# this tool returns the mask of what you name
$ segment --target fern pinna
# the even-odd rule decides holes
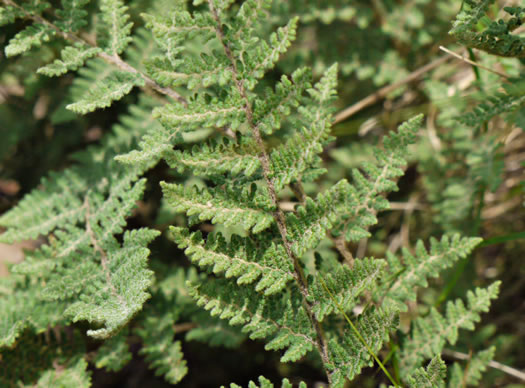
[[[67,42],[58,59],[40,68],[39,73],[53,77],[79,70],[67,109],[82,115],[110,105],[137,88],[157,92],[167,99],[141,99],[121,121],[130,134],[124,136],[121,125],[99,145],[77,156],[78,164],[48,178],[0,220],[7,230],[0,239],[10,242],[44,235],[48,239],[19,265],[0,291],[6,295],[0,302],[8,317],[0,323],[1,356],[21,359],[27,346],[26,336],[81,321],[89,321],[88,336],[105,340],[94,357],[95,366],[118,371],[131,357],[126,340],[132,334],[140,338],[146,361],[171,383],[178,383],[188,371],[180,341],[173,341],[179,319],[190,319],[193,325],[185,338],[229,346],[238,345],[246,336],[266,341],[265,349],[282,351],[281,362],[294,362],[306,357],[322,366],[330,386],[341,387],[360,373],[389,342],[397,341],[398,312],[406,310],[406,302],[415,299],[417,287],[426,287],[428,279],[472,252],[479,239],[454,236],[432,241],[428,251],[420,241],[414,254],[404,250],[403,261],[391,254],[386,259],[354,258],[345,245],[370,236],[369,228],[378,222],[377,214],[390,206],[385,194],[397,190],[396,180],[402,175],[408,148],[414,142],[423,117],[414,117],[383,138],[382,146],[374,147],[375,161],[352,171],[352,181],[343,179],[313,197],[307,195],[302,183],[314,182],[325,172],[321,152],[333,139],[330,134],[337,83],[337,65],[332,65],[316,83],[308,68],[300,68],[270,88],[265,77],[295,38],[298,19],[293,18],[266,38],[260,28],[271,9],[271,0],[248,0],[239,5],[230,0],[194,0],[191,13],[183,2],[173,4],[167,13],[154,9],[143,15],[147,29],[133,30],[123,1],[100,0],[96,45],[82,38],[78,31],[88,25],[85,1],[65,1],[54,22],[45,18],[46,2],[36,1],[23,4],[3,0],[2,24],[21,18],[33,23],[12,39],[6,49],[7,56],[18,55],[57,36]],[[396,356],[405,369],[390,382],[399,387],[398,377],[409,386],[441,386],[446,371],[439,356],[446,342],[455,343],[458,328],[470,328],[497,295],[498,284],[468,295],[468,309],[459,301],[448,306],[446,319],[433,309],[429,317],[418,319]],[[125,230],[126,220],[141,197],[147,181],[140,176],[163,158],[175,172],[196,177],[183,182],[161,182],[165,202],[173,211],[187,215],[186,221],[170,228],[170,237],[202,271],[167,268],[165,277],[156,282],[148,265],[148,245],[160,232],[151,229]],[[62,364],[74,376],[89,386],[89,374],[80,349]],[[138,61],[130,41],[140,45],[143,39],[154,39],[157,44],[149,57]],[[314,252],[323,240],[334,240],[343,261]],[[279,199],[286,190],[293,192],[298,203],[293,210],[285,209]],[[10,371],[0,377],[6,385],[27,381],[28,376]],[[420,351],[411,351],[424,341],[439,338]],[[186,144],[208,137],[214,132],[219,134],[190,148]],[[49,346],[49,351],[65,355],[60,346]],[[261,376],[260,387],[271,387],[271,382]],[[194,302],[210,312],[211,318],[195,307]],[[283,140],[279,145],[269,143],[276,135]],[[216,227],[197,228],[208,221]],[[349,313],[353,331],[344,320]],[[421,363],[431,358],[426,370]]]

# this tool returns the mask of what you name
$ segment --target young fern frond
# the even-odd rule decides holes
[[[422,367],[417,369],[412,376],[410,376],[407,380],[408,387],[413,388],[435,388],[444,387],[446,374],[446,366],[444,362],[439,355],[431,360],[426,368],[426,369]]]

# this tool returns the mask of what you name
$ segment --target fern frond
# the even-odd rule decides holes
[[[87,25],[87,20],[88,12],[83,8],[88,4],[90,0],[62,0],[62,9],[57,9],[56,14],[59,19],[56,24],[62,31],[71,32],[75,32],[79,30],[83,27]]]
[[[419,115],[402,124],[396,132],[390,134],[383,139],[384,149],[376,148],[374,153],[377,163],[364,163],[362,167],[366,176],[357,169],[352,170],[353,179],[352,184],[353,193],[352,206],[348,208],[349,211],[343,213],[342,222],[334,230],[335,235],[343,233],[347,241],[358,241],[362,238],[369,237],[368,227],[377,223],[376,213],[389,208],[388,202],[381,194],[398,190],[395,180],[404,174],[402,168],[406,163],[407,146],[415,142],[416,134],[422,123],[423,115]]]
[[[268,339],[265,349],[270,350],[287,349],[281,358],[281,362],[288,362],[298,360],[315,347],[315,335],[306,312],[302,306],[299,295],[281,294],[260,298],[258,293],[248,287],[239,287],[225,280],[215,280],[209,279],[200,285],[191,287],[190,292],[199,305],[210,311],[211,316],[218,316],[222,319],[227,319],[231,325],[243,325],[243,332],[250,333],[250,339]]]
[[[322,282],[316,276],[309,288],[313,300],[312,305],[317,321],[321,322],[329,314],[339,313],[338,305],[345,311],[350,311],[359,302],[358,298],[364,290],[372,290],[377,287],[376,282],[381,275],[385,265],[385,261],[374,259],[360,259],[355,261],[354,265],[351,269],[347,266],[341,266],[332,274],[324,274],[323,281],[330,291],[332,295],[327,292]]]
[[[273,383],[269,380],[262,376],[261,375],[258,379],[258,383],[256,383],[252,381],[250,381],[247,387],[250,388],[273,388],[275,387]],[[293,387],[292,383],[286,378],[282,380],[281,388],[293,388]],[[307,388],[307,384],[303,382],[299,382],[298,388]],[[240,386],[234,383],[232,383],[231,385],[230,383],[230,388],[242,388],[242,386]],[[224,386],[221,387],[224,388]]]
[[[326,231],[332,227],[341,211],[348,209],[352,206],[352,188],[346,180],[342,180],[323,193],[320,193],[315,201],[310,198],[307,198],[304,206],[298,206],[296,213],[291,213],[287,215],[286,219],[288,227],[289,239],[292,244],[292,250],[299,258],[308,250],[315,247],[325,236]]]
[[[461,385],[466,386],[468,385],[473,386],[478,386],[482,377],[483,372],[485,372],[489,364],[492,360],[497,349],[493,346],[483,351],[478,352],[472,356],[472,358],[468,359],[466,367],[464,368],[456,361],[452,366],[451,374],[448,387],[453,388]]]
[[[410,388],[435,388],[444,387],[444,380],[446,377],[446,366],[439,354],[431,360],[426,369],[421,367],[416,370],[413,375],[407,378],[407,383]]]
[[[101,18],[102,23],[98,25],[98,46],[105,49],[106,52],[111,55],[120,55],[132,40],[130,34],[133,23],[127,23],[129,19],[127,12],[128,7],[120,0],[101,0],[100,4]]]
[[[120,370],[133,358],[127,343],[127,337],[129,334],[129,330],[123,329],[116,335],[107,340],[98,348],[94,359],[94,363],[97,368],[103,368],[108,371],[115,372]]]
[[[293,267],[287,258],[284,247],[280,246],[264,244],[262,248],[248,238],[243,238],[233,235],[229,244],[220,234],[208,236],[205,243],[200,232],[189,234],[188,229],[171,227],[171,231],[174,239],[180,249],[184,249],[187,256],[201,266],[211,266],[215,274],[224,273],[226,278],[237,277],[237,284],[241,285],[253,283],[258,280],[255,290],[259,292],[263,290],[265,295],[270,295],[281,291],[294,277]]]
[[[308,90],[312,98],[312,105],[308,107],[301,107],[299,110],[308,124],[283,145],[271,153],[271,173],[277,192],[293,180],[301,180],[302,175],[306,169],[321,159],[316,155],[322,152],[324,146],[332,139],[328,134],[331,127],[331,112],[330,105],[333,101],[337,85],[337,66],[334,65],[328,70],[320,81],[313,88]]]
[[[18,33],[10,40],[8,45],[5,48],[5,54],[7,58],[18,55],[30,50],[33,47],[41,46],[43,42],[49,41],[56,33],[56,31],[50,27],[43,24],[35,24],[28,26],[23,30]]]
[[[516,34],[512,34],[512,31],[522,24],[525,12],[521,7],[505,7],[504,10],[513,17],[507,20],[490,21],[492,22],[480,31],[478,28],[478,23],[486,14],[490,5],[494,4],[495,0],[466,0],[464,8],[457,16],[450,34],[454,35],[460,43],[468,47],[479,49],[494,55],[510,57],[523,57],[525,54],[525,38]]]
[[[342,387],[347,379],[351,380],[360,373],[362,368],[373,364],[373,360],[368,350],[354,332],[347,328],[344,334],[335,336],[329,340],[328,347],[329,351],[330,363],[326,368],[330,371],[333,387]],[[384,342],[389,340],[390,332],[396,328],[398,324],[398,320],[396,312],[391,310],[371,308],[359,316],[356,321],[355,326],[370,349],[375,353],[380,351]]]
[[[98,54],[102,50],[96,47],[88,47],[81,44],[76,44],[73,46],[69,46],[63,49],[61,53],[61,60],[57,59],[52,63],[42,67],[37,70],[37,73],[46,75],[50,77],[57,76],[67,73],[69,71],[76,70],[80,67],[83,66],[86,60]]]
[[[206,176],[220,175],[228,173],[235,175],[242,173],[246,176],[250,177],[261,168],[260,161],[257,155],[257,150],[255,142],[250,138],[239,143],[234,141],[226,140],[219,142],[213,142],[199,146],[194,146],[191,151],[182,151],[176,150],[167,154],[164,158],[171,168],[176,169],[181,172],[187,169],[191,170],[195,175],[208,175]]]
[[[496,282],[485,289],[477,288],[474,292],[470,291],[467,294],[467,308],[461,300],[451,301],[447,302],[446,317],[442,316],[435,308],[431,309],[430,314],[426,317],[417,318],[414,322],[414,326],[411,335],[404,341],[400,358],[400,367],[408,373],[416,369],[424,359],[433,357],[436,354],[440,354],[446,342],[453,345],[457,340],[459,329],[463,329],[474,330],[474,323],[480,321],[480,313],[488,311],[492,299],[494,299],[498,296],[500,282]]]
[[[155,376],[163,375],[166,380],[172,384],[176,384],[187,374],[188,370],[186,362],[183,357],[181,342],[172,340],[175,334],[173,314],[167,314],[146,316],[141,322],[141,326],[134,331],[142,340],[143,346],[140,352],[144,356],[150,367],[155,369]]]
[[[246,187],[241,190],[236,189],[206,188],[199,189],[195,187],[189,188],[180,185],[161,182],[165,198],[175,211],[186,213],[190,217],[190,223],[206,220],[211,220],[212,223],[220,223],[226,226],[238,225],[248,230],[251,229],[253,233],[257,233],[271,226],[275,220],[269,212],[271,208],[266,191],[254,185]]]
[[[402,250],[402,261],[392,253],[387,252],[388,269],[389,275],[382,278],[382,287],[377,289],[378,295],[384,295],[383,304],[396,307],[401,311],[407,311],[406,302],[416,300],[417,287],[428,287],[427,277],[437,277],[441,271],[452,266],[456,262],[460,259],[464,258],[481,242],[481,238],[462,238],[457,234],[450,237],[444,236],[441,241],[431,238],[430,243],[430,250],[427,250],[421,240],[416,243],[415,255],[411,254],[406,248]]]
[[[117,101],[130,92],[134,86],[145,86],[145,81],[141,76],[135,73],[115,71],[108,76],[108,77],[92,86],[83,98],[76,102],[66,106],[66,108],[80,114],[85,114],[93,111],[99,108],[105,108],[110,106],[115,101]]]
[[[275,91],[268,89],[263,98],[254,101],[254,120],[261,131],[266,134],[272,134],[274,130],[279,129],[284,118],[291,114],[292,108],[296,108],[299,105],[303,92],[309,88],[312,76],[310,70],[306,68],[296,69],[292,74],[290,80],[287,76],[282,76],[280,82],[276,84]]]

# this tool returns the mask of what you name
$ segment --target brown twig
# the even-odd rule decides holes
[[[492,69],[477,62],[471,60],[446,48],[443,46],[439,46],[439,49],[454,57],[474,66],[475,66],[493,73],[498,75],[506,79],[508,79],[509,76],[497,70],[493,69]]]
[[[447,61],[451,57],[447,56],[442,56],[414,71],[406,77],[399,81],[386,86],[356,103],[336,114],[334,120],[334,124],[339,123],[354,115],[360,111],[386,97],[390,93],[402,86],[416,80],[426,73],[438,67]]]

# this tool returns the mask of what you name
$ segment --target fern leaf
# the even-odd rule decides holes
[[[102,328],[88,330],[87,334],[97,338],[106,338],[112,335],[131,319],[134,314],[141,309],[143,304],[150,296],[145,290],[151,285],[153,275],[151,271],[147,269],[147,259],[149,251],[145,246],[159,234],[157,231],[142,229],[125,233],[122,247],[112,245],[114,250],[108,250],[100,253],[100,266],[95,275],[91,273],[90,276],[94,277],[91,288],[86,288],[82,294],[82,298],[71,304],[65,313],[73,318],[74,322],[81,320],[103,324]]]
[[[228,244],[220,234],[209,236],[205,243],[200,232],[190,234],[186,228],[176,228],[172,227],[171,231],[174,239],[180,248],[185,250],[186,255],[201,266],[212,266],[214,274],[225,273],[225,278],[236,277],[239,285],[249,284],[258,280],[255,291],[264,291],[265,295],[270,295],[281,291],[288,283],[294,279],[293,266],[289,260],[283,247],[272,244],[261,249],[249,239],[239,237],[234,235]]]
[[[133,23],[127,23],[129,16],[126,12],[128,8],[121,0],[101,0],[100,6],[102,23],[99,26],[99,42],[98,46],[104,48],[107,53],[111,55],[120,55],[132,40],[130,34]]]
[[[268,89],[265,96],[261,99],[254,100],[254,120],[261,132],[268,134],[272,134],[274,130],[279,129],[284,118],[292,113],[292,108],[296,108],[299,104],[303,92],[309,88],[312,76],[311,71],[307,68],[300,68],[293,72],[290,80],[287,76],[282,76],[280,81],[276,86],[274,91]]]
[[[153,315],[149,316],[142,320],[141,326],[134,331],[143,340],[143,346],[140,352],[144,356],[150,367],[155,369],[155,375],[163,375],[166,380],[173,385],[177,383],[187,374],[188,369],[182,353],[181,342],[172,340],[175,334],[174,327],[174,322],[172,314],[164,314],[160,316]]]
[[[5,53],[6,57],[10,57],[21,54],[29,50],[33,47],[41,46],[43,42],[49,41],[56,33],[56,31],[50,27],[42,24],[35,24],[27,27],[18,33],[10,40],[8,45],[5,48]]]
[[[214,127],[220,127],[228,125],[235,131],[245,119],[245,110],[242,104],[241,96],[234,92],[224,101],[220,101],[216,98],[208,102],[201,96],[190,102],[187,107],[180,104],[172,104],[166,105],[161,108],[156,109],[155,114],[159,121],[165,125],[170,127],[185,126],[187,129],[199,127],[207,128]]]
[[[415,143],[415,136],[422,123],[423,116],[419,115],[404,123],[400,126],[397,132],[390,134],[383,139],[384,149],[376,148],[374,152],[377,164],[367,163],[363,164],[363,169],[366,173],[366,177],[357,169],[353,170],[353,181],[354,193],[353,204],[342,217],[342,223],[333,230],[335,234],[344,233],[346,241],[357,241],[363,238],[369,237],[368,227],[377,223],[376,213],[389,207],[388,201],[380,194],[398,190],[395,180],[404,174],[402,168],[406,163],[407,145]]]
[[[348,209],[352,204],[349,200],[351,198],[352,188],[346,180],[342,180],[324,193],[320,193],[315,201],[308,197],[304,206],[298,207],[296,213],[289,214],[286,219],[288,227],[289,240],[292,244],[292,251],[300,258],[306,251],[315,247],[325,236],[326,231],[330,229],[335,222],[340,211],[344,209]]]
[[[134,86],[144,86],[145,82],[143,78],[139,75],[134,73],[115,71],[102,81],[99,82],[93,86],[81,100],[67,106],[66,108],[80,114],[85,114],[93,111],[99,108],[105,108],[110,106],[115,101],[117,101],[130,92]]]
[[[211,176],[229,173],[233,175],[237,175],[241,173],[249,177],[253,175],[256,171],[260,170],[260,163],[257,153],[257,149],[254,141],[250,139],[237,144],[233,141],[212,142],[201,146],[194,146],[191,152],[176,150],[167,154],[165,157],[166,162],[173,168],[181,172],[187,169],[191,170],[196,175],[206,175]]]
[[[209,220],[213,223],[220,223],[226,226],[239,225],[246,229],[251,229],[255,234],[271,226],[275,218],[267,211],[272,208],[267,194],[256,186],[247,187],[242,190],[224,190],[220,188],[210,189],[186,188],[180,185],[161,182],[165,198],[172,207],[178,212],[183,212],[194,218],[190,222]]]
[[[205,283],[192,287],[189,292],[195,299],[198,305],[204,307],[213,316],[218,316],[222,319],[227,319],[231,325],[243,325],[243,332],[250,333],[250,339],[269,339],[265,349],[270,350],[287,349],[281,358],[281,362],[297,361],[316,346],[314,340],[315,336],[308,317],[301,304],[299,296],[291,297],[288,293],[271,296],[261,299],[256,292],[249,287],[239,287],[232,285],[229,281],[208,279]]]
[[[373,364],[373,360],[370,354],[359,338],[348,328],[342,337],[338,336],[331,339],[328,344],[330,363],[327,367],[330,372],[333,386],[336,387],[342,387],[347,379],[351,380],[360,373],[362,368]],[[366,311],[358,317],[355,326],[370,349],[375,353],[379,352],[384,342],[388,341],[389,337],[389,333],[397,327],[398,323],[397,315],[394,311],[377,309],[372,308]]]
[[[417,369],[412,376],[407,379],[407,383],[410,388],[438,388],[444,386],[444,380],[446,377],[446,366],[444,362],[439,355],[431,360],[426,369],[422,368]]]
[[[324,282],[335,299],[335,302],[329,293],[325,289],[323,284],[315,277],[313,282],[310,286],[310,293],[313,298],[312,308],[317,320],[321,322],[328,314],[339,313],[338,305],[345,311],[350,311],[358,302],[358,298],[363,291],[368,290],[373,290],[376,286],[376,281],[381,275],[385,264],[383,260],[369,259],[356,260],[352,269],[346,266],[342,266],[337,269],[334,274],[328,274],[323,277]]]
[[[261,375],[258,379],[258,383],[251,381],[248,384],[248,388],[274,388],[274,384],[270,383],[272,382]],[[293,386],[291,382],[286,378],[282,380],[281,388],[292,388]],[[307,384],[303,382],[299,382],[298,388],[307,388]],[[243,388],[235,383],[231,383],[233,384],[230,384],[230,388]],[[221,387],[224,388],[224,386]]]
[[[128,330],[124,329],[113,337],[105,341],[97,350],[94,360],[95,366],[98,368],[103,368],[108,371],[115,372],[120,370],[133,358],[126,341],[129,334]]]
[[[91,0],[62,0],[62,9],[58,9],[55,14],[61,19],[55,23],[62,30],[68,32],[75,32],[79,30],[83,27],[87,25],[87,21],[85,20],[89,12],[83,9],[89,2]]]
[[[5,6],[1,6],[0,9],[0,27],[6,25],[14,23],[16,19],[22,18],[25,16],[23,10],[17,7],[9,5]]]
[[[462,238],[457,234],[450,237],[444,236],[441,241],[431,238],[429,252],[425,247],[422,241],[417,242],[415,255],[413,255],[406,249],[402,250],[403,261],[389,252],[387,252],[388,269],[389,275],[383,278],[383,286],[378,290],[379,294],[385,295],[383,305],[394,306],[402,311],[407,311],[406,302],[416,300],[417,287],[428,287],[427,277],[437,277],[441,271],[452,266],[456,262],[460,259],[465,258],[482,240],[478,238]]]
[[[87,47],[77,43],[75,46],[69,46],[63,49],[61,53],[61,60],[56,60],[52,63],[42,67],[37,70],[37,73],[46,75],[50,77],[62,75],[72,70],[76,70],[84,64],[86,60],[98,54],[101,50],[95,47]]]
[[[476,353],[473,357],[469,359],[466,367],[462,368],[457,361],[453,364],[450,378],[448,386],[451,388],[463,385],[479,386],[480,381],[482,377],[483,372],[485,372],[489,364],[493,359],[496,348],[494,346],[483,351]]]
[[[336,92],[337,80],[337,66],[334,65],[327,71],[322,79],[317,83],[313,89],[309,89],[312,99],[312,106],[307,108],[301,107],[300,110],[308,124],[287,142],[271,153],[271,175],[275,184],[276,190],[280,190],[287,184],[294,180],[299,180],[306,169],[316,162],[318,163],[321,159],[316,155],[322,152],[323,148],[332,138],[329,137],[329,132],[331,125],[330,105]]]
[[[400,358],[400,367],[408,373],[416,369],[425,358],[430,358],[436,354],[440,354],[446,342],[453,345],[457,340],[458,332],[461,328],[470,330],[474,330],[474,323],[480,321],[480,313],[488,311],[492,299],[496,298],[498,294],[500,282],[495,282],[486,289],[477,288],[474,292],[470,291],[467,294],[468,308],[460,299],[454,302],[448,301],[445,318],[434,308],[432,308],[428,317],[415,319],[412,335],[404,341]]]

